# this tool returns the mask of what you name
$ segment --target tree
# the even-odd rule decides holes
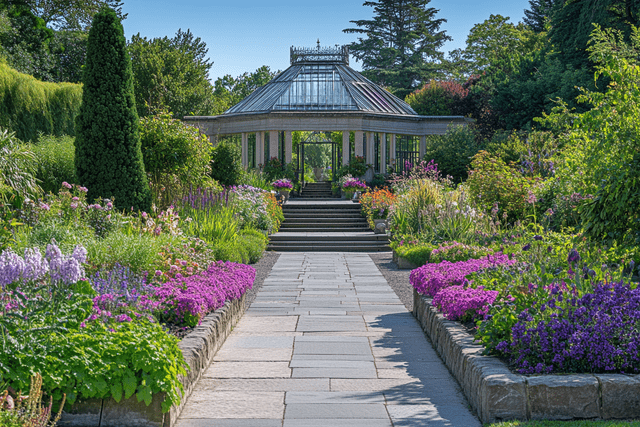
[[[221,114],[225,111],[238,103],[248,96],[254,91],[267,83],[276,76],[279,72],[272,72],[268,66],[262,66],[252,73],[245,73],[235,78],[230,75],[226,75],[216,80],[214,87],[213,95],[214,101],[213,114]]]
[[[460,84],[456,82],[448,81],[438,81],[432,80],[420,89],[408,95],[405,100],[419,115],[461,115],[465,112],[462,105],[463,100],[467,96],[469,91]]]
[[[439,30],[445,19],[435,19],[438,9],[427,7],[431,0],[379,0],[377,1],[365,1],[364,6],[374,7],[374,16],[372,20],[362,20],[350,21],[358,27],[342,30],[346,33],[355,33],[365,35],[350,45],[351,52],[356,59],[362,61],[364,75],[376,83],[389,88],[397,95],[402,98],[432,78],[438,77],[439,67],[438,62],[443,60],[443,53],[439,51],[445,42],[452,39],[445,32]]]
[[[636,0],[569,0],[555,4],[552,16],[550,35],[550,40],[558,54],[558,58],[565,64],[571,65],[575,69],[593,65],[589,60],[589,55],[587,51],[587,47],[594,24],[600,25],[601,27],[617,29],[624,34],[625,40],[629,41],[632,26],[640,26],[640,1]]]
[[[144,117],[167,108],[175,117],[180,119],[186,115],[207,115],[213,110],[212,87],[209,81],[209,71],[213,63],[207,57],[206,43],[189,31],[183,32],[180,28],[173,38],[168,37],[149,39],[138,34],[133,36],[128,47],[133,63],[134,82],[137,106],[139,115]]]
[[[145,173],[138,129],[138,117],[136,109],[130,58],[127,53],[122,24],[113,10],[106,8],[96,14],[89,34],[85,69],[83,77],[83,90],[82,105],[76,121],[75,162],[76,174],[80,183],[88,188],[88,199],[93,200],[98,197],[113,198],[115,206],[121,209],[129,209],[149,211],[151,204],[151,195]]]
[[[565,0],[529,0],[530,9],[524,11],[525,16],[523,20],[526,25],[533,31],[538,33],[545,31],[546,25],[550,23],[551,15],[553,9],[556,4],[563,4]]]
[[[121,7],[123,3],[117,0],[2,0],[7,3],[23,5],[29,8],[30,12],[43,20],[45,25],[56,30],[87,30],[95,14],[104,7],[108,7],[114,10],[120,19],[125,19],[127,14],[122,14]]]

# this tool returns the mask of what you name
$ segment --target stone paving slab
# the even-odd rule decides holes
[[[480,423],[470,412],[459,387],[426,339],[420,326],[391,289],[368,255],[351,253],[286,253],[281,255],[254,301],[216,356],[189,398],[176,427],[235,426],[325,427],[340,426],[368,427],[417,426],[452,426],[479,427]]]

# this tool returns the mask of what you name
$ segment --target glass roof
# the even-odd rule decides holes
[[[415,111],[405,102],[375,84],[348,66],[348,48],[345,46],[333,48],[291,48],[291,66],[268,83],[225,112],[224,115],[249,113],[261,113],[273,111],[294,112],[308,111],[329,112],[345,111],[364,112],[398,115],[418,115]]]

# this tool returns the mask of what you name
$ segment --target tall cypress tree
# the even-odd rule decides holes
[[[83,92],[82,105],[76,122],[75,163],[77,176],[80,182],[89,189],[88,197],[90,201],[98,197],[113,198],[115,206],[120,209],[150,210],[151,196],[145,173],[138,129],[138,116],[136,111],[131,62],[126,49],[126,41],[121,23],[114,10],[105,7],[95,16],[88,39],[85,70],[83,74]]]

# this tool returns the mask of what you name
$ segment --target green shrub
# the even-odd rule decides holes
[[[262,189],[270,192],[273,188],[271,184],[273,182],[266,179],[265,175],[261,172],[255,169],[251,169],[242,174],[242,177],[239,183],[241,185],[248,185],[253,187]]]
[[[424,265],[430,262],[431,254],[433,250],[437,248],[437,246],[432,244],[424,243],[420,243],[418,244],[413,244],[403,245],[396,248],[395,251],[398,256],[405,259],[413,264],[420,266]]]
[[[268,239],[263,232],[253,229],[245,229],[240,234],[238,241],[245,246],[248,256],[247,263],[255,263],[261,259],[268,242]]]
[[[74,138],[70,136],[64,136],[58,137],[51,135],[41,135],[36,143],[33,147],[33,151],[37,159],[38,166],[36,173],[36,178],[40,181],[40,185],[45,193],[55,193],[62,187],[62,182],[66,182],[72,184],[77,183],[75,172],[74,159],[75,153]]]
[[[65,134],[70,135],[75,135],[75,120],[80,108],[82,93],[82,86],[78,84],[41,82],[29,75],[23,74],[13,69],[0,61],[0,127],[6,128],[15,132],[17,137],[24,141],[35,141],[39,133],[52,134],[60,136]]]
[[[458,115],[462,114],[462,103],[464,99],[468,94],[469,90],[464,88],[460,83],[449,81],[440,81],[432,80],[421,88],[410,94],[404,99],[419,115]]]
[[[478,153],[481,147],[477,142],[476,133],[470,126],[450,126],[445,135],[430,135],[427,139],[426,153],[423,159],[428,162],[432,160],[438,165],[438,169],[444,176],[451,176],[453,181],[458,183],[467,179],[467,172],[473,156]]]
[[[89,34],[85,69],[83,73],[84,89],[82,99],[82,106],[77,118],[77,128],[75,164],[78,181],[89,189],[88,200],[100,197],[113,199],[116,207],[120,209],[150,211],[151,205],[151,195],[144,167],[138,129],[138,116],[136,111],[131,62],[127,53],[122,24],[113,10],[105,8],[95,15]]]
[[[200,133],[198,129],[173,118],[170,113],[164,112],[154,116],[143,117],[140,121],[140,134],[141,148],[146,172],[150,175],[153,182],[158,182],[162,175],[176,175],[184,184],[197,186],[201,184],[210,173],[210,164],[211,146],[206,136]]]
[[[497,208],[496,214],[505,215],[509,221],[523,220],[532,212],[534,207],[529,204],[528,200],[535,196],[534,191],[537,183],[536,179],[524,177],[517,169],[506,164],[500,159],[493,156],[485,151],[480,151],[473,159],[471,164],[472,170],[466,183],[469,192],[475,202],[485,211]]]
[[[345,165],[340,168],[337,173],[337,179],[346,175],[350,175],[354,177],[360,177],[364,175],[368,169],[365,158],[362,156],[355,156],[348,165]],[[305,181],[307,181],[306,176],[306,170],[305,173]]]
[[[241,180],[244,171],[241,162],[241,155],[240,148],[231,142],[221,141],[212,149],[211,158],[211,177],[226,186],[230,186],[237,185]]]

